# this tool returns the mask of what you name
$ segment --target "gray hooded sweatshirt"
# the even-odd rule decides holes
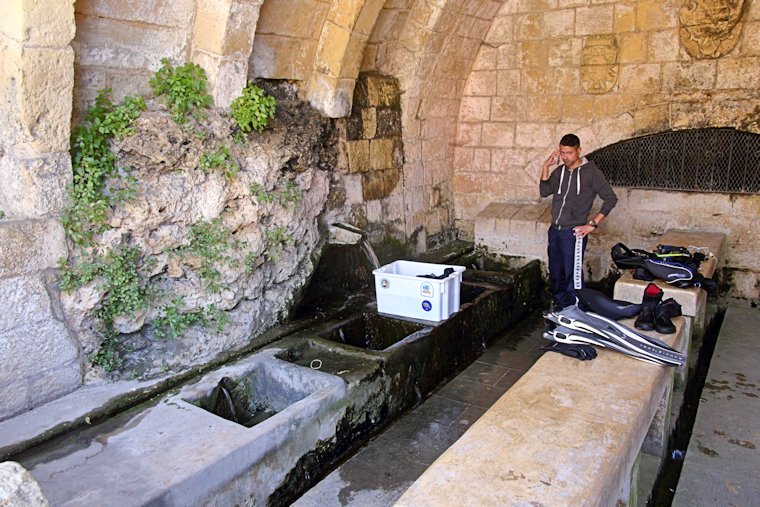
[[[557,168],[552,172],[548,180],[540,180],[539,187],[541,197],[552,195],[552,226],[561,229],[565,229],[586,224],[589,219],[590,210],[597,195],[604,201],[599,212],[607,216],[617,203],[617,197],[607,179],[595,163],[583,157],[579,167],[571,171],[564,165]]]

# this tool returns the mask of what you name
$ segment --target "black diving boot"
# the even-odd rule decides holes
[[[635,328],[640,330],[647,331],[655,330],[655,311],[662,300],[663,292],[658,286],[650,282],[645,289],[641,305],[641,311],[634,323]]]
[[[681,305],[671,298],[669,298],[659,304],[655,310],[655,321],[654,323],[655,329],[658,333],[667,334],[671,334],[675,333],[676,329],[675,325],[672,323],[671,318],[683,315],[682,314],[681,309]]]

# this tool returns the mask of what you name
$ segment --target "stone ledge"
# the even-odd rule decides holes
[[[502,254],[546,260],[546,230],[550,221],[550,203],[508,203],[494,202],[487,205],[475,218],[475,242],[480,246],[484,246],[491,250]]]
[[[546,505],[614,505],[619,500],[628,501],[631,473],[663,394],[667,394],[672,382],[673,369],[644,363],[612,351],[600,350],[596,360],[583,362],[557,354],[546,354],[465,433],[459,440],[434,462],[398,501],[397,506],[448,505],[521,505],[536,502]],[[680,349],[684,343],[683,318],[675,318],[678,332],[673,335],[652,334]],[[623,322],[632,327],[632,319]]]

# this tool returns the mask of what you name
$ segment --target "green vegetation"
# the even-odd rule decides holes
[[[221,225],[221,221],[218,217],[210,222],[200,222],[190,226],[190,244],[181,249],[179,253],[187,253],[199,257],[201,264],[198,270],[198,274],[208,285],[208,289],[213,292],[218,292],[221,288],[218,283],[222,275],[217,268],[217,264],[222,262],[233,265],[234,259],[227,255],[228,249],[238,247],[237,243],[230,240],[228,231]]]
[[[249,188],[250,192],[259,204],[266,204],[278,201],[284,207],[290,209],[294,209],[301,200],[303,192],[293,180],[288,179],[285,184],[285,188],[279,191],[275,190],[270,192],[266,191],[262,185],[257,183],[251,184]]]
[[[295,240],[291,234],[287,232],[287,226],[278,226],[273,228],[266,230],[264,234],[271,247],[271,250],[269,254],[270,259],[276,262],[278,261],[284,245],[293,245]]]
[[[224,312],[211,305],[207,307],[193,311],[183,313],[184,299],[180,296],[172,299],[171,303],[163,307],[161,311],[161,315],[153,321],[155,326],[155,335],[159,338],[175,338],[181,335],[190,327],[194,325],[198,325],[205,327],[211,323],[215,324],[217,330],[221,332],[226,324],[229,316]]]
[[[276,107],[276,103],[274,97],[268,96],[262,89],[257,86],[249,83],[243,90],[241,96],[234,99],[230,106],[232,115],[241,131],[244,133],[248,133],[254,130],[261,133],[267,125],[270,119],[274,118]]]
[[[226,145],[222,145],[218,151],[207,152],[202,155],[200,161],[200,166],[207,171],[218,171],[225,175],[226,177],[231,178],[235,176],[239,170],[239,168],[232,159],[229,147]]]
[[[134,133],[133,123],[146,107],[143,97],[127,97],[123,103],[117,106],[112,103],[108,97],[111,89],[105,89],[98,93],[94,106],[88,109],[83,124],[75,130],[72,148],[73,181],[68,190],[69,202],[63,210],[61,221],[66,232],[75,244],[81,246],[91,244],[94,233],[103,231],[106,227],[106,213],[115,201],[127,197],[129,192],[111,193],[106,187],[107,179],[117,174],[116,157],[110,150],[109,143],[112,138],[122,138]]]
[[[149,83],[156,97],[164,97],[168,108],[177,124],[181,124],[187,122],[187,115],[191,114],[198,119],[204,116],[200,110],[210,105],[212,101],[211,97],[206,92],[207,77],[204,70],[199,66],[189,62],[175,69],[167,58],[161,60],[162,66],[156,73]]]
[[[6,216],[5,215],[4,211],[0,210],[0,219],[2,219]]]
[[[232,116],[237,124],[243,132],[247,133],[253,130],[260,133],[264,131],[269,122],[274,116],[276,105],[274,98],[268,95],[260,87],[250,83],[243,90],[243,94],[231,102],[230,107],[232,112]]]
[[[141,278],[138,268],[141,253],[139,248],[123,246],[96,257],[93,261],[81,263],[74,267],[69,266],[64,259],[59,259],[58,266],[61,271],[61,289],[65,292],[71,291],[95,280],[100,279],[98,289],[104,293],[95,315],[103,328],[104,339],[99,350],[89,356],[92,364],[101,365],[107,372],[121,368],[122,360],[116,348],[118,344],[117,333],[114,327],[114,319],[119,316],[131,316],[147,306],[148,291]]]

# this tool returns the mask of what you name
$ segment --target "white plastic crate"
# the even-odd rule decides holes
[[[431,321],[442,321],[460,309],[460,284],[465,267],[399,260],[374,270],[377,305],[378,312],[388,314]],[[445,268],[453,268],[454,272],[442,279],[419,277],[419,275],[443,275]]]

